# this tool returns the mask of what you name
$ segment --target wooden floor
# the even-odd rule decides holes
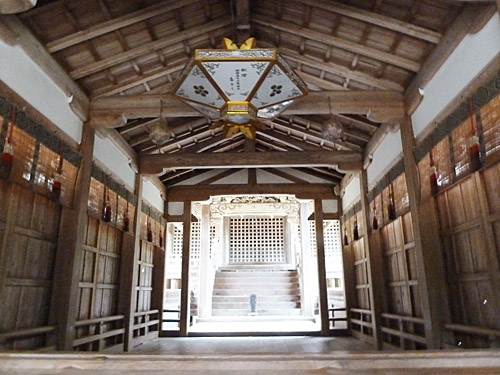
[[[138,347],[132,353],[151,354],[194,355],[201,354],[282,354],[288,353],[299,354],[326,354],[338,351],[347,351],[352,352],[369,351],[373,350],[373,347],[364,343],[357,339],[350,337],[335,337],[280,336],[276,337],[198,337],[176,338],[161,338]]]

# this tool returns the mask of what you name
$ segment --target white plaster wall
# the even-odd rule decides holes
[[[483,29],[476,33],[467,35],[447,60],[441,67],[433,78],[424,88],[424,97],[421,103],[412,116],[413,125],[415,136],[424,131],[442,111],[462,90],[466,88],[475,77],[487,66],[500,51],[500,18],[497,12],[483,28]]]
[[[275,184],[273,183],[280,184],[284,184],[293,183],[289,180],[281,177],[261,169],[257,169],[256,176],[257,174],[257,183],[262,184]]]
[[[337,213],[338,211],[338,205],[337,200],[322,200],[322,209],[324,213]]]
[[[290,175],[297,177],[306,181],[309,183],[331,183],[331,181],[314,176],[297,170],[292,168],[282,168],[281,171]]]
[[[181,215],[183,214],[184,206],[184,202],[168,202],[168,215]]]
[[[67,135],[80,144],[81,139],[82,123],[72,111],[69,106],[67,97],[63,91],[42,71],[20,47],[16,45],[12,46],[0,40],[0,79],[9,87],[67,134]]]
[[[248,180],[248,174],[247,170],[244,169],[222,179],[218,180],[212,184],[247,184]]]
[[[96,136],[95,138],[94,151],[94,158],[98,160],[108,168],[123,182],[130,188],[133,190],[135,183],[135,173],[129,166],[128,161],[128,157],[123,154],[112,142],[107,139]]]
[[[342,206],[343,210],[346,210],[352,203],[357,201],[359,199],[360,195],[360,185],[358,176],[356,175],[350,182],[346,187],[342,199]]]
[[[378,181],[383,174],[391,167],[402,152],[402,146],[400,132],[399,130],[393,133],[388,133],[373,154],[373,159],[367,170],[367,177],[369,186]]]
[[[149,179],[145,178],[143,182],[143,198],[150,204],[157,209],[162,213],[164,213],[164,202],[161,197],[161,193],[153,183]]]

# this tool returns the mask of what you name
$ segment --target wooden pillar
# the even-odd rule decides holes
[[[212,262],[210,258],[210,208],[209,204],[202,204],[201,209],[200,238],[200,250],[198,290],[199,290],[198,303],[198,311],[199,317],[203,318],[211,316],[212,306],[211,299],[212,288],[210,287],[213,283]]]
[[[326,274],[323,227],[323,216],[322,199],[314,199],[315,214],[314,212],[315,219],[317,254],[318,280],[319,290],[319,299],[321,322],[321,334],[328,337],[330,332],[329,325],[328,298],[327,291]],[[303,229],[307,231],[307,228]]]
[[[415,242],[415,249],[417,264],[420,293],[428,349],[439,349],[442,341],[442,322],[447,319],[448,314],[445,279],[445,274],[438,230],[438,221],[434,198],[429,199],[425,204],[420,204],[420,181],[418,173],[418,166],[414,156],[415,142],[410,116],[406,116],[400,129],[402,141],[404,162],[410,209]]]
[[[152,292],[151,309],[156,309],[160,312],[158,314],[159,324],[159,330],[161,333],[162,327],[162,318],[164,306],[165,282],[165,273],[166,261],[165,242],[162,247],[154,246],[153,264],[154,262],[153,275],[152,285],[153,289]],[[165,230],[162,234],[164,240],[166,237]]]
[[[76,182],[72,208],[63,208],[61,214],[54,280],[51,307],[50,320],[57,323],[58,349],[68,351],[73,349],[73,342],[75,335],[75,324],[79,303],[78,299],[79,293],[79,281],[82,262],[83,245],[87,226],[87,209],[92,167],[95,132],[94,128],[84,124],[82,132],[82,139],[80,147],[82,158]]]
[[[308,219],[309,215],[309,204],[305,202],[301,202],[300,207],[301,243],[301,253],[302,265],[301,278],[302,280],[301,303],[303,315],[309,317],[313,317],[314,313],[313,288],[312,278],[310,272],[312,271],[311,266],[311,254],[310,235]]]
[[[354,263],[353,256],[352,243],[348,243],[348,245],[344,245],[343,240],[343,235],[345,230],[347,229],[344,224],[344,230],[341,230],[342,252],[343,273],[344,277],[344,284],[345,304],[348,328],[349,332],[351,329],[350,310],[354,305],[354,301],[356,301],[356,294],[354,272]],[[339,214],[342,216],[344,212],[341,211],[342,207],[340,205],[340,210]]]
[[[137,296],[138,274],[138,262],[140,254],[141,245],[140,228],[142,208],[143,175],[137,173],[135,185],[135,193],[137,200],[133,225],[133,236],[128,235],[124,235],[122,246],[121,279],[120,284],[120,304],[121,310],[124,316],[125,335],[124,346],[124,350],[128,351],[132,349],[134,314],[136,312]]]
[[[370,225],[369,214],[368,189],[367,173],[364,168],[359,173],[361,205],[362,210],[361,221],[361,225],[364,229],[362,233],[364,247],[367,263],[367,276],[370,287],[369,289],[370,309],[372,313],[373,335],[374,345],[377,350],[382,350],[381,321],[381,314],[383,294],[383,274],[381,260],[380,247],[370,247],[369,232]]]
[[[189,312],[190,304],[189,287],[190,243],[191,219],[191,202],[189,201],[184,202],[183,219],[183,237],[182,260],[181,293],[180,320],[180,336],[187,336],[190,316]]]

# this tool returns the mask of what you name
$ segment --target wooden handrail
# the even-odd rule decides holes
[[[381,317],[384,318],[396,320],[400,320],[413,323],[420,324],[424,324],[424,319],[422,318],[417,317],[405,316],[395,314],[385,313],[381,313]]]
[[[44,334],[52,333],[56,331],[56,326],[45,326],[33,328],[14,331],[4,333],[0,334],[0,343],[4,343],[8,340],[19,338],[32,336],[36,336]]]
[[[448,330],[471,334],[479,335],[484,336],[489,336],[500,337],[500,330],[487,328],[461,324],[448,323],[444,325],[444,328]]]
[[[124,328],[120,328],[120,329],[113,330],[98,334],[82,337],[74,340],[73,343],[73,347],[79,346],[85,344],[86,344],[104,339],[109,337],[116,336],[124,334],[125,330]]]
[[[357,308],[349,308],[350,312],[359,313],[363,314],[372,315],[372,311],[370,310],[361,309]]]
[[[157,310],[151,310],[147,311],[139,312],[134,313],[134,317],[137,317],[147,315],[151,315],[159,313],[159,310],[155,309]]]
[[[75,322],[75,327],[79,327],[89,325],[104,323],[114,321],[122,320],[124,319],[124,315],[114,315],[116,316],[112,316],[83,320]]]

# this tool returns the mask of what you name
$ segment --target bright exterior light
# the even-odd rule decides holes
[[[174,90],[175,95],[207,117],[212,120],[224,120],[226,127],[226,137],[240,131],[250,138],[255,138],[255,128],[252,123],[260,119],[267,120],[275,118],[293,103],[295,99],[307,94],[307,89],[305,84],[299,76],[292,70],[283,58],[279,56],[276,49],[254,49],[255,40],[251,37],[239,49],[231,40],[224,38],[225,49],[196,49],[194,58],[190,60],[181,75]]]

